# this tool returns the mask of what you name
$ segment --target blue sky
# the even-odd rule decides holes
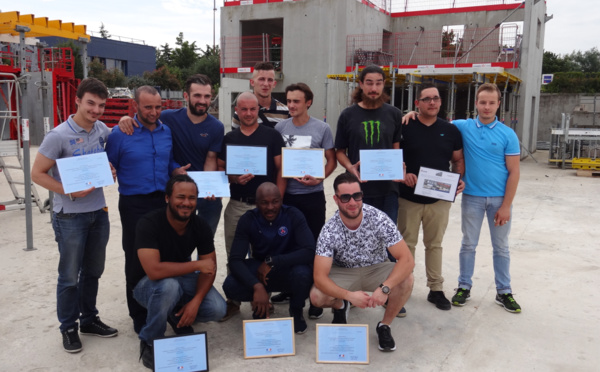
[[[143,2],[122,0],[83,1],[63,0],[22,0],[7,6],[1,5],[0,10],[5,11],[17,10],[24,14],[32,13],[39,16],[87,25],[89,31],[98,31],[102,22],[110,34],[144,40],[148,45],[157,46],[167,43],[172,46],[179,32],[183,32],[185,40],[196,41],[196,45],[202,48],[213,43],[213,0],[147,0]],[[547,13],[555,17],[546,24],[545,50],[563,54],[578,50],[584,51],[596,47],[600,49],[600,39],[597,34],[600,29],[600,0],[547,0]],[[224,0],[217,0],[216,25],[216,43],[219,44],[220,10]]]

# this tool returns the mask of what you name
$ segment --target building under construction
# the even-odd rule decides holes
[[[404,111],[411,110],[420,83],[433,82],[438,86],[443,99],[443,115],[449,119],[475,117],[474,92],[484,82],[495,82],[504,94],[499,118],[514,129],[521,140],[524,155],[529,151],[535,151],[546,13],[545,1],[538,0],[382,0],[378,1],[278,0],[225,1],[221,14],[221,60],[220,117],[225,124],[231,116],[232,103],[239,92],[249,89],[248,80],[255,62],[270,61],[276,66],[278,83],[274,92],[283,92],[286,85],[301,81],[310,85],[316,96],[310,111],[313,116],[327,119],[335,132],[338,114],[349,105],[358,72],[366,65],[375,64],[382,66],[387,74],[386,84],[394,105]]]

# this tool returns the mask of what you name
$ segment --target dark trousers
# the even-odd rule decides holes
[[[133,298],[133,291],[138,281],[144,277],[145,273],[139,260],[135,246],[136,227],[139,220],[145,214],[154,210],[165,206],[165,196],[163,192],[154,192],[154,193],[143,195],[120,195],[119,200],[119,210],[122,228],[122,246],[124,251],[125,259],[126,297],[130,317],[133,319],[134,329],[138,334],[146,321],[147,311]]]
[[[291,267],[276,267],[269,272],[266,289],[267,292],[286,292],[291,293],[290,306],[290,310],[303,308],[313,283],[313,271],[311,265],[295,265]],[[241,302],[246,301],[252,301],[254,292],[253,287],[236,279],[233,274],[229,274],[226,278],[223,284],[223,289],[227,298]],[[258,269],[262,262],[252,258],[244,260],[244,263],[253,275],[257,275]]]
[[[286,193],[283,199],[283,204],[295,207],[300,210],[303,214],[313,235],[316,243],[321,230],[325,223],[326,217],[326,201],[324,191],[319,191],[319,192],[304,194],[296,194],[294,195]]]

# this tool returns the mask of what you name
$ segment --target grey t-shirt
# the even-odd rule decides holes
[[[76,124],[72,114],[67,120],[50,131],[45,137],[37,152],[52,160],[103,152],[104,151],[106,140],[111,131],[102,121],[96,121],[92,129],[89,133]],[[54,193],[53,206],[53,211],[58,213],[62,210],[65,213],[82,213],[95,211],[104,208],[106,204],[102,188],[97,188],[83,198],[78,198],[73,201],[66,195]],[[56,164],[52,168],[53,179],[62,182]]]
[[[299,127],[293,124],[292,118],[287,119],[278,123],[275,128],[283,137],[287,147],[300,148],[321,148],[328,150],[334,148],[333,136],[330,127],[324,122],[310,116],[309,122]],[[305,186],[293,179],[288,179],[286,193],[293,195],[313,193],[318,192],[323,190],[323,183],[313,186]]]
[[[387,249],[401,241],[402,237],[393,221],[383,212],[367,204],[363,204],[363,218],[360,226],[355,230],[348,229],[342,221],[338,210],[326,223],[322,229],[317,242],[316,255],[333,258],[333,265],[346,268],[356,268],[369,266],[384,262],[388,259]]]

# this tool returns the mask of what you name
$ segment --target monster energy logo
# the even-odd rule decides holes
[[[375,121],[371,120],[370,121],[366,121],[362,122],[363,126],[364,124],[365,138],[366,143],[372,147],[374,143],[379,143],[380,139],[380,121]],[[375,137],[375,131],[377,132],[376,135],[376,139],[373,137]]]

